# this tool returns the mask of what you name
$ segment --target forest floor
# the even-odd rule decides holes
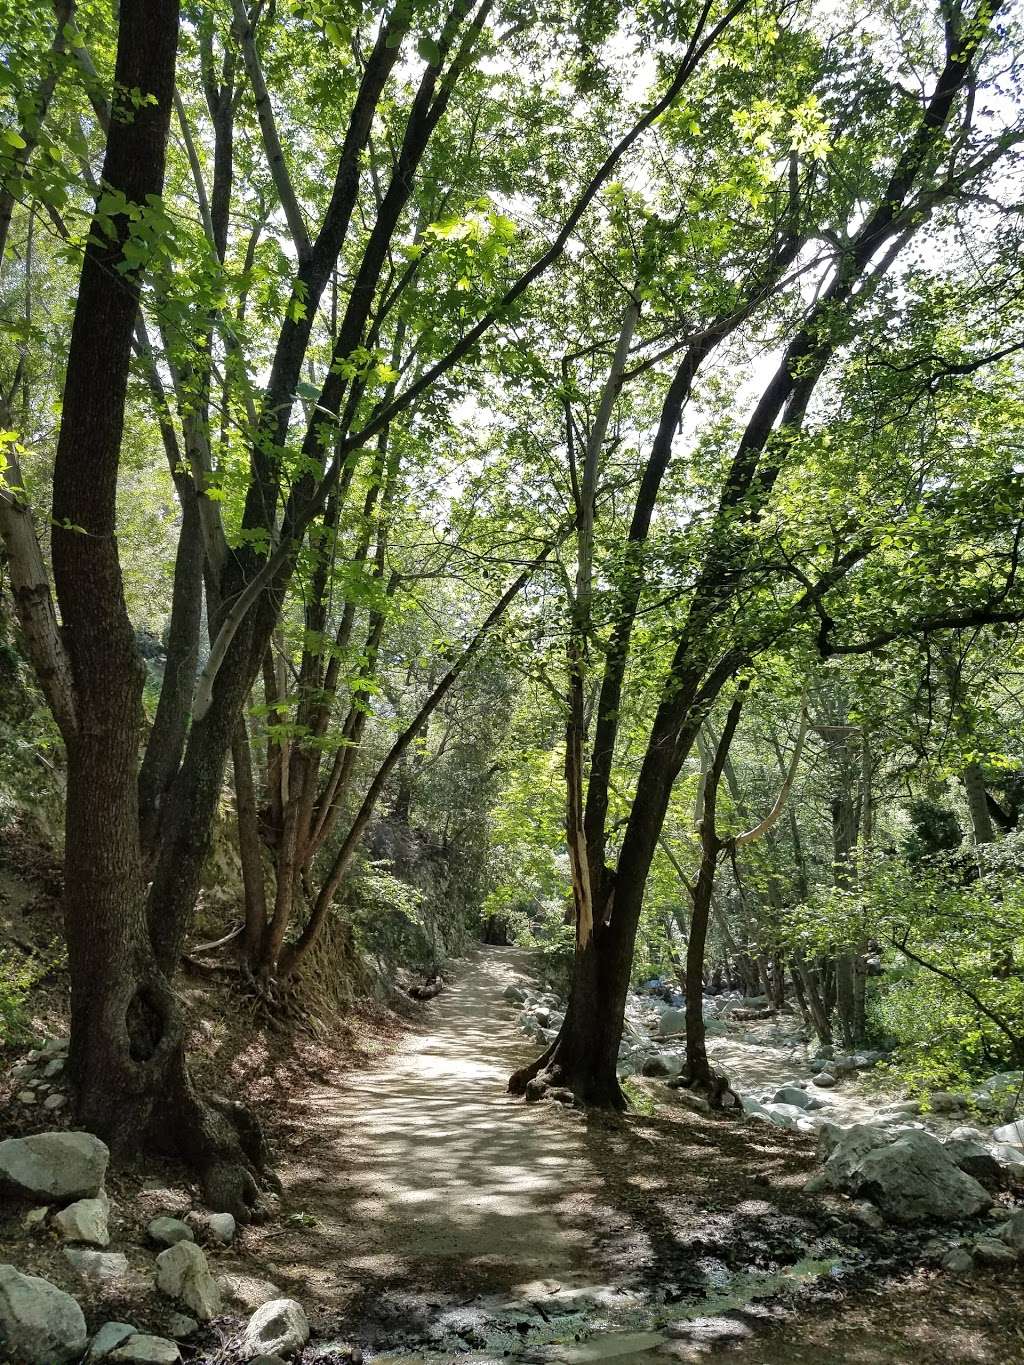
[[[429,1005],[387,1058],[295,1097],[288,1127],[295,1135],[282,1168],[291,1220],[245,1233],[246,1259],[277,1286],[307,1304],[321,1343],[357,1341],[369,1358],[383,1361],[659,1361],[725,1355],[738,1362],[784,1365],[788,1362],[1024,1362],[1024,1289],[1014,1273],[980,1271],[963,1281],[928,1267],[930,1230],[876,1231],[859,1225],[848,1200],[803,1194],[805,1178],[815,1167],[813,1139],[762,1125],[691,1113],[664,1086],[644,1086],[639,1111],[623,1119],[600,1119],[551,1103],[529,1106],[505,1093],[507,1076],[530,1052],[501,991],[528,976],[531,961],[521,950],[488,948],[459,964],[453,985]]]
[[[763,1124],[691,1112],[678,1094],[656,1081],[631,1081],[634,1110],[609,1119],[546,1102],[530,1106],[506,1094],[507,1075],[532,1053],[502,992],[509,983],[529,983],[533,963],[521,950],[486,948],[453,965],[447,990],[403,1019],[381,1008],[354,1009],[321,1038],[266,1030],[229,985],[182,978],[178,990],[192,1022],[192,1057],[203,1084],[252,1101],[267,1119],[286,1193],[278,1216],[266,1225],[242,1229],[234,1245],[211,1254],[228,1313],[185,1352],[190,1363],[236,1361],[230,1342],[243,1315],[277,1293],[291,1294],[306,1306],[315,1332],[301,1364],[345,1362],[354,1345],[372,1362],[659,1362],[725,1356],[741,1365],[965,1361],[988,1365],[1024,1365],[1024,1289],[1017,1271],[978,1270],[962,1280],[936,1270],[935,1229],[871,1229],[843,1196],[807,1195],[802,1186],[816,1166],[814,1139]],[[54,1239],[26,1233],[18,1210],[0,1207],[0,1258],[53,1280],[81,1298],[92,1327],[113,1315],[162,1332],[170,1303],[152,1291],[152,1254],[143,1232],[149,1218],[194,1207],[195,1191],[179,1162],[149,1160],[111,1172],[115,1240],[132,1267],[121,1301],[81,1295]],[[0,886],[0,943],[46,945],[57,936],[56,902],[48,870],[31,865]],[[715,1054],[747,1091],[770,1090],[797,1071],[793,1049],[758,1024],[714,1042]],[[66,978],[59,966],[32,989],[30,1024],[34,1036],[66,1032]],[[10,1078],[0,1078],[0,1136],[39,1130],[43,1115],[14,1103]],[[851,1088],[843,1118],[852,1122],[877,1101]]]

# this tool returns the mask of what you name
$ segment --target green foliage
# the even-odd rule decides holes
[[[55,941],[42,955],[27,955],[17,949],[4,947],[0,948],[0,1049],[25,1043],[31,1036],[31,995],[35,986],[66,960],[64,946]]]

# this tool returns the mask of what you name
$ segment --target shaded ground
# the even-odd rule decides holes
[[[695,1359],[724,1353],[745,1362],[959,1360],[991,1363],[1024,1361],[1024,1295],[1017,1276],[979,1274],[966,1283],[928,1270],[930,1230],[873,1232],[859,1224],[847,1199],[804,1196],[802,1182],[814,1165],[813,1140],[762,1125],[692,1114],[673,1093],[654,1085],[638,1089],[639,1112],[625,1120],[601,1120],[549,1103],[530,1107],[505,1095],[506,1076],[529,1053],[500,992],[529,971],[529,958],[513,949],[486,949],[462,965],[455,985],[424,1009],[421,1023],[384,1063],[304,1094],[294,1131],[308,1130],[285,1163],[286,1194],[294,1222],[245,1235],[249,1263],[309,1306],[321,1340],[354,1340],[382,1359],[565,1361]]]

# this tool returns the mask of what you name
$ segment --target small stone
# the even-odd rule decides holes
[[[309,1339],[309,1325],[305,1312],[299,1303],[291,1299],[284,1298],[271,1301],[257,1309],[250,1319],[243,1336],[244,1347],[252,1351],[286,1356],[302,1348]]]
[[[109,1355],[108,1359],[121,1365],[174,1365],[181,1360],[180,1351],[176,1343],[168,1339],[146,1334],[137,1334],[130,1337]]]
[[[183,1313],[172,1312],[166,1320],[166,1330],[169,1336],[177,1340],[185,1340],[199,1330],[199,1324],[197,1320]]]
[[[183,1221],[171,1217],[163,1216],[154,1219],[147,1225],[147,1235],[154,1243],[163,1247],[171,1247],[182,1241],[195,1241],[193,1230]]]
[[[104,1323],[92,1340],[87,1358],[89,1362],[108,1358],[111,1352],[138,1332],[136,1327],[130,1324],[114,1321]]]
[[[536,1102],[542,1099],[546,1093],[548,1088],[546,1082],[539,1077],[535,1077],[528,1082],[525,1089],[525,1098],[528,1103]]]
[[[18,1093],[17,1098],[23,1105],[29,1106],[37,1104],[37,1096],[32,1090],[24,1090]]]
[[[221,1308],[221,1293],[209,1269],[204,1253],[193,1241],[183,1240],[159,1254],[156,1259],[157,1271],[156,1280],[157,1288],[170,1297],[181,1300],[200,1321],[208,1321],[219,1313]]]
[[[81,1242],[100,1247],[106,1247],[110,1240],[108,1228],[109,1200],[105,1192],[101,1190],[97,1198],[79,1200],[59,1212],[53,1221],[60,1230],[64,1240],[68,1242]]]
[[[46,1221],[49,1211],[48,1206],[39,1206],[28,1211],[24,1216],[22,1221],[24,1227],[28,1230],[34,1230],[42,1226]]]
[[[62,1057],[55,1057],[47,1063],[43,1071],[43,1076],[48,1079],[58,1075],[63,1071],[65,1063]]]
[[[42,1055],[48,1056],[52,1056],[56,1054],[64,1054],[68,1051],[69,1041],[67,1038],[54,1037],[47,1037],[42,1044]]]
[[[287,1365],[287,1362],[279,1355],[273,1355],[261,1354],[250,1359],[249,1365]]]
[[[64,1108],[67,1102],[66,1096],[57,1092],[48,1095],[43,1104],[43,1108],[50,1112],[56,1112]]]
[[[837,1080],[835,1076],[829,1072],[824,1071],[819,1073],[813,1078],[812,1083],[819,1088],[832,1088],[837,1084]]]
[[[98,1285],[110,1284],[126,1277],[129,1273],[129,1265],[126,1256],[122,1253],[114,1253],[71,1247],[65,1247],[64,1255],[76,1272],[89,1284]]]
[[[974,1268],[974,1260],[970,1253],[963,1246],[954,1246],[942,1259],[941,1264],[943,1268],[957,1274],[967,1273]]]
[[[213,1240],[222,1245],[229,1245],[233,1240],[236,1233],[236,1221],[232,1214],[225,1212],[210,1214],[206,1221],[207,1227]]]
[[[88,1337],[84,1315],[77,1301],[45,1279],[22,1274],[11,1265],[0,1265],[0,1338],[5,1348],[5,1359],[17,1360],[22,1365],[60,1365],[79,1360],[85,1349]]]
[[[858,1222],[872,1230],[880,1231],[885,1229],[885,1220],[876,1208],[868,1202],[864,1201],[854,1204],[853,1210]]]

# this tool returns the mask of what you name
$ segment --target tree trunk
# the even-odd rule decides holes
[[[129,362],[141,281],[136,268],[125,270],[130,218],[118,214],[112,236],[95,220],[85,253],[72,330],[53,483],[53,569],[74,690],[76,727],[65,735],[68,755],[64,912],[71,982],[71,1039],[69,1065],[78,1120],[120,1149],[132,1149],[154,1133],[193,1160],[213,1206],[247,1217],[256,1193],[252,1159],[263,1160],[260,1144],[248,1141],[248,1159],[227,1109],[204,1106],[191,1087],[185,1063],[183,1020],[166,976],[157,960],[145,911],[137,780],[143,670],[125,604],[116,537],[116,490]],[[111,120],[102,176],[105,189],[122,193],[130,204],[143,206],[161,193],[178,35],[178,0],[121,0],[115,77],[115,103],[128,97],[127,112]],[[142,90],[152,102],[130,103],[132,93]]]
[[[986,791],[983,771],[980,765],[975,759],[965,767],[962,777],[965,794],[970,815],[975,844],[980,845],[991,843],[995,840],[995,831],[989,807]]]

